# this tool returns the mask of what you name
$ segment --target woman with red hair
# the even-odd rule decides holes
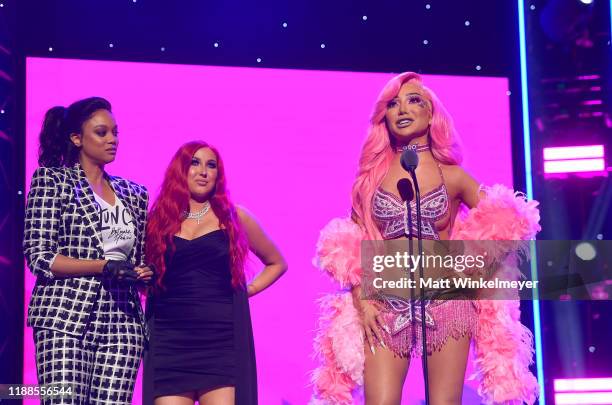
[[[287,265],[280,252],[249,213],[231,202],[227,189],[223,163],[217,150],[204,142],[196,141],[185,144],[176,152],[167,170],[159,195],[152,208],[147,229],[146,257],[156,266],[158,278],[149,296],[147,304],[147,317],[151,333],[150,345],[145,360],[145,403],[158,405],[171,404],[227,404],[248,405],[257,403],[257,392],[254,350],[248,298],[267,288],[286,271]],[[265,264],[264,268],[247,286],[244,268],[249,249]]]

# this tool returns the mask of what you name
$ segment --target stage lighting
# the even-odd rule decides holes
[[[580,172],[585,173],[600,174],[605,172],[605,151],[603,145],[585,145],[581,146],[555,147],[543,148],[544,170],[545,174],[564,173],[576,173]]]
[[[544,160],[578,159],[581,158],[604,158],[604,149],[603,145],[586,145],[584,146],[562,147],[554,147],[544,148]]]
[[[579,378],[575,379],[554,379],[555,404],[608,404],[612,403],[612,378]]]
[[[575,248],[575,253],[581,260],[585,261],[589,261],[594,259],[597,255],[597,251],[593,245],[587,242],[580,242]]]

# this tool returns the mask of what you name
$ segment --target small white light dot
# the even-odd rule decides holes
[[[0,8],[4,7],[4,4],[2,3],[0,3]]]
[[[536,6],[532,4],[530,7],[530,8],[532,11],[536,9]]]
[[[288,24],[285,22],[283,22],[282,25],[283,28],[287,28]]]
[[[423,39],[423,44],[426,45],[430,42],[429,41],[425,39],[424,41]]]
[[[475,65],[477,66],[475,67],[477,71],[479,71],[483,68],[479,65]]]
[[[2,108],[0,111],[0,114],[4,114],[5,112],[4,108],[3,110]]]
[[[109,43],[109,47],[112,48],[114,47],[114,44],[113,43]]]
[[[553,263],[553,262],[549,260],[548,262],[547,260],[547,265],[548,267],[552,267]]]
[[[363,15],[362,18],[363,21],[367,21],[368,18],[367,15]]]
[[[23,191],[19,190],[17,194],[20,195],[24,194],[23,193]]]
[[[506,91],[506,95],[509,96],[511,95],[511,91]]]
[[[425,8],[428,10],[432,7],[431,6],[430,4],[426,4]]]
[[[599,240],[602,240],[603,239],[603,235],[600,233],[601,234],[597,234],[596,238]]]
[[[162,47],[160,48],[163,53],[165,51],[165,47]]]
[[[220,43],[216,42],[212,45],[216,48],[220,47],[219,46],[219,44]]]
[[[132,3],[136,3],[138,1],[136,0],[131,0],[134,2]]]
[[[468,26],[470,26],[470,24],[471,24],[469,20],[466,20],[464,24],[465,24],[466,28]]]
[[[50,53],[51,52],[53,51],[53,47],[49,47],[48,49]]]
[[[587,242],[580,242],[575,248],[575,253],[580,259],[584,261],[588,261],[592,260],[597,256],[597,252],[594,246]]]
[[[589,350],[590,353],[594,353],[596,349],[594,346],[589,346],[588,350]]]
[[[321,43],[320,47],[323,49],[326,47],[325,43]]]
[[[257,63],[261,63],[262,59],[260,58],[258,58],[256,59]]]

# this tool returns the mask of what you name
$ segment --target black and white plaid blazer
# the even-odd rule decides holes
[[[101,235],[101,223],[98,204],[95,200],[92,190],[80,165],[76,164],[72,167],[61,167],[55,168],[39,167],[33,175],[25,212],[24,253],[28,267],[37,278],[28,310],[28,326],[51,329],[78,336],[83,335],[101,285],[101,278],[97,276],[57,277],[50,270],[51,264],[58,253],[72,258],[88,260],[105,259]],[[144,246],[148,196],[146,188],[125,179],[105,174],[116,195],[128,210],[134,222],[136,240],[128,257],[136,266],[142,264],[144,259]],[[135,306],[144,326],[144,320],[136,288],[131,288]]]

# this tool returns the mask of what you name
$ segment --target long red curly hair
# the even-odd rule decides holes
[[[232,284],[234,288],[245,288],[245,263],[248,252],[248,243],[235,208],[229,197],[226,181],[223,162],[217,149],[203,141],[192,141],[181,146],[172,159],[166,171],[160,192],[150,211],[146,232],[146,254],[147,262],[155,265],[157,269],[157,279],[153,291],[163,290],[163,280],[166,269],[165,254],[169,249],[170,257],[174,252],[175,248],[172,236],[180,231],[181,224],[184,219],[184,212],[188,211],[190,194],[187,181],[188,172],[194,155],[200,148],[209,148],[216,155],[218,172],[214,191],[210,200],[211,208],[220,221],[220,227],[225,230],[229,240],[230,262],[230,267],[232,278]]]

